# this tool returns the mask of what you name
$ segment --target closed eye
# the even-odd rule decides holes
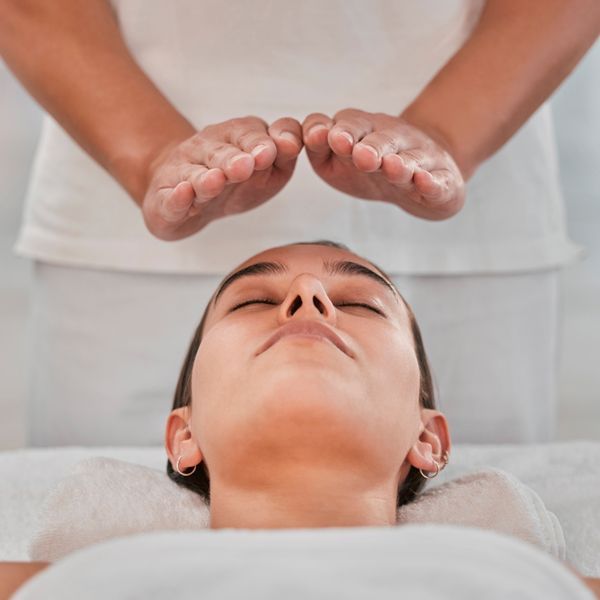
[[[235,306],[231,308],[229,312],[232,312],[242,307],[250,304],[261,303],[271,304],[275,304],[275,302],[271,300],[265,299],[251,299],[253,300],[248,300],[236,305]]]
[[[365,303],[340,303],[336,305],[339,306],[358,306],[366,308],[383,316],[383,312],[376,308],[372,306]]]
[[[231,308],[229,312],[232,312],[242,307],[247,305],[259,303],[272,304],[277,304],[273,300],[267,299],[251,299],[238,304]],[[338,303],[337,306],[358,306],[363,307],[383,316],[385,316],[382,311],[368,304],[364,303]]]

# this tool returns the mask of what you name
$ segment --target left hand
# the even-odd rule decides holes
[[[332,119],[321,113],[313,113],[306,117],[302,125],[303,139],[310,162],[315,171],[325,182],[344,193],[363,199],[385,201],[396,205],[415,216],[431,220],[446,219],[456,214],[464,206],[465,186],[463,177],[456,163],[448,151],[423,131],[400,117],[381,113],[373,113],[351,108],[338,111]]]

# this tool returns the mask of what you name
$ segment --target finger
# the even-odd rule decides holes
[[[241,151],[252,156],[254,160],[254,165],[253,170],[264,170],[272,165],[277,155],[277,148],[275,142],[269,134],[266,122],[255,117],[248,117],[234,120],[229,136],[227,140],[231,145],[235,146]]]
[[[426,218],[434,220],[446,219],[458,213],[464,205],[465,197],[464,183],[460,175],[450,169],[439,169],[430,173],[418,171],[415,175],[415,188],[421,193],[420,204],[428,210]]]
[[[207,166],[187,163],[179,165],[175,173],[176,179],[180,181],[188,181],[192,186],[195,194],[194,203],[196,205],[201,204],[207,200],[219,194],[222,190],[226,182],[226,177],[222,170],[217,168],[213,168],[209,169]]]
[[[415,167],[414,163],[407,164],[401,157],[395,154],[386,154],[381,161],[381,171],[385,178],[391,183],[401,186],[411,186]]]
[[[210,169],[220,169],[225,175],[228,182],[235,183],[247,180],[253,174],[255,163],[254,158],[250,153],[244,152],[236,146],[229,143],[206,141],[205,160],[201,163]]]
[[[328,137],[329,131],[334,123],[332,119],[323,113],[312,113],[305,118],[302,124],[302,132],[303,140],[308,152],[321,155],[326,159],[331,153],[331,147],[329,146]]]
[[[452,194],[452,186],[453,174],[447,169],[438,169],[431,172],[420,170],[416,171],[413,178],[415,186],[426,201],[440,204],[448,201]]]
[[[375,171],[380,168],[383,156],[397,153],[405,144],[405,140],[402,139],[397,131],[387,130],[375,131],[366,135],[358,142],[354,146],[352,153],[353,162],[359,170],[367,172]]]
[[[443,163],[439,160],[439,155],[421,147],[412,148],[401,150],[396,153],[403,161],[406,164],[412,166],[414,170],[419,169],[431,172],[432,171],[441,168]]]
[[[268,130],[269,134],[274,141],[277,147],[277,156],[274,164],[278,167],[283,167],[291,161],[297,158],[303,146],[302,128],[299,122],[292,118],[281,118],[272,123]]]
[[[250,177],[254,171],[256,165],[254,155],[258,156],[259,168],[265,168],[272,164],[277,151],[274,142],[268,135],[266,122],[256,117],[248,117],[238,118],[214,125],[208,125],[187,142],[189,161],[197,164],[220,169],[224,172],[229,182],[235,182],[244,181]]]
[[[159,198],[159,215],[166,223],[175,224],[182,222],[186,217],[195,197],[195,193],[193,187],[189,181],[181,181],[173,188],[163,188],[159,190],[157,194]]]
[[[357,111],[357,114],[342,117],[336,120],[329,133],[328,142],[334,153],[340,156],[351,156],[353,151],[354,144],[356,144],[373,131],[374,126],[371,120]]]
[[[414,148],[400,151],[395,154],[388,154],[382,157],[381,170],[385,177],[391,182],[399,184],[409,183],[412,179],[414,174],[417,170],[432,171],[440,167],[440,162],[435,156],[421,148]]]
[[[222,170],[217,168],[209,169],[205,167],[199,166],[188,176],[188,180],[193,186],[195,193],[194,206],[202,205],[211,199],[219,195],[223,190],[228,180]]]

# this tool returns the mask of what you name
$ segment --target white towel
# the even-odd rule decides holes
[[[132,599],[159,600],[166,598],[220,600],[304,600],[308,598],[357,600],[367,598],[390,600],[405,598],[424,600],[541,600],[595,600],[592,592],[569,570],[554,558],[532,545],[493,531],[453,525],[412,524],[400,527],[367,527],[259,530],[224,529],[220,530],[151,532],[103,542],[74,552],[32,578],[16,594],[13,600],[128,600]]]
[[[179,529],[206,529],[209,522],[209,508],[198,494],[177,485],[168,478],[165,472],[139,465],[109,458],[97,457],[80,461],[70,474],[53,488],[43,505],[38,528],[28,549],[31,560],[53,562],[76,550],[101,541],[142,532]],[[546,509],[539,495],[507,472],[494,468],[487,468],[454,479],[422,493],[415,501],[400,508],[397,515],[397,524],[433,523],[462,525],[492,530],[521,539],[560,559],[565,559],[565,541],[561,527],[555,515]]]
[[[561,525],[555,514],[547,509],[538,494],[511,474],[500,469],[488,468],[458,477],[423,493],[412,502],[398,509],[398,524],[435,523],[442,524],[465,525],[492,530],[519,538],[539,547],[557,558],[565,560],[565,541]]]

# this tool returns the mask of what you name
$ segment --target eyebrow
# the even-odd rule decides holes
[[[376,272],[361,264],[351,261],[344,260],[338,261],[330,261],[324,260],[323,265],[325,272],[330,275],[342,274],[355,276],[368,277],[383,286],[393,294],[398,303],[398,293],[394,286],[387,280]],[[214,297],[213,306],[215,306],[219,298],[227,288],[235,281],[245,277],[260,275],[266,275],[283,274],[289,271],[287,266],[278,262],[258,262],[243,268],[230,275],[223,281]]]

